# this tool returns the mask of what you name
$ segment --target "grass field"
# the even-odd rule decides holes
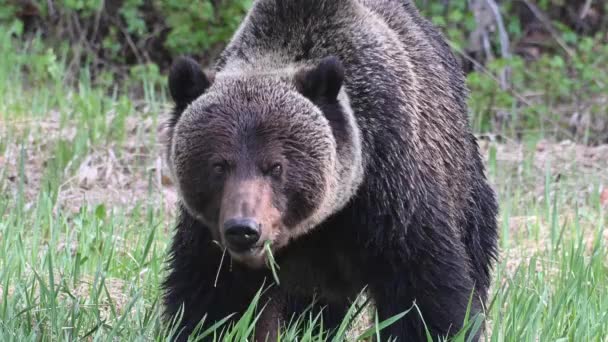
[[[166,249],[171,237],[175,191],[163,175],[156,127],[167,108],[167,97],[157,74],[142,72],[131,84],[99,89],[88,82],[86,68],[77,87],[65,86],[65,60],[34,42],[24,47],[14,45],[6,31],[0,37],[0,140],[0,341],[113,340],[163,340],[172,330],[162,326],[159,284],[163,278]],[[500,201],[500,238],[501,257],[495,268],[493,289],[486,313],[488,323],[485,335],[487,341],[608,341],[608,171],[608,146],[591,147],[531,137],[521,142],[484,140],[480,142],[488,168],[488,176],[497,191]],[[285,341],[323,340],[310,317],[303,317],[283,336]],[[242,340],[251,333],[253,315],[248,315],[229,331],[228,340]],[[367,329],[368,316],[359,320],[347,339],[352,340]],[[126,97],[132,85],[144,91],[138,96]]]

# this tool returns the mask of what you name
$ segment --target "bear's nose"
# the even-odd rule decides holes
[[[224,233],[226,241],[232,251],[241,252],[247,250],[257,243],[260,237],[260,225],[255,220],[247,218],[243,218],[241,219],[233,219],[227,220],[224,224]]]

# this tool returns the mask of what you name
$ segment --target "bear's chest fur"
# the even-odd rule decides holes
[[[287,250],[283,251],[279,256],[278,260],[280,269],[279,274],[282,288],[288,289],[288,292],[297,295],[310,297],[314,295],[329,301],[337,301],[346,297],[353,301],[365,285],[363,281],[365,277],[357,257],[352,239],[344,237],[340,232],[334,229],[314,232],[291,243]]]

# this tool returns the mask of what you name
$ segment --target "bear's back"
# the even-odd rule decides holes
[[[409,0],[320,0],[296,1],[258,0],[225,50],[215,67],[219,73],[245,73],[295,69],[304,65],[309,65],[329,55],[335,55],[343,62],[345,69],[345,87],[361,133],[364,165],[367,174],[386,174],[386,179],[368,179],[367,191],[377,193],[371,201],[379,210],[397,213],[396,227],[405,224],[421,204],[442,209],[446,226],[455,229],[464,222],[471,175],[467,163],[477,152],[471,143],[467,117],[466,94],[463,75],[452,53],[440,33],[425,20]],[[383,202],[381,198],[399,198],[399,201]]]

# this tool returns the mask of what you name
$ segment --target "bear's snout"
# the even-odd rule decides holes
[[[274,206],[273,193],[272,187],[268,180],[262,177],[243,178],[235,176],[227,179],[224,187],[220,212],[219,225],[222,242],[233,257],[237,260],[252,267],[258,267],[264,264],[264,244],[268,242],[272,245],[277,237],[281,219],[280,211]]]
[[[255,244],[259,241],[261,234],[261,224],[254,219],[250,218],[233,218],[226,221],[223,226],[225,239],[230,249],[236,252],[240,252],[245,251],[255,246]]]

